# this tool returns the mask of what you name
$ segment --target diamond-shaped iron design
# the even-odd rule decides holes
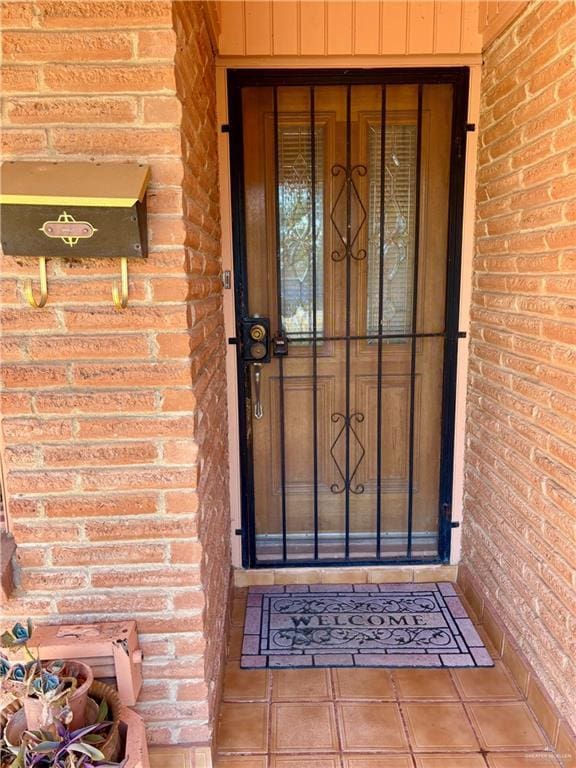
[[[332,261],[339,262],[349,256],[359,261],[365,259],[367,254],[365,249],[360,249],[355,254],[353,249],[367,218],[367,213],[360,197],[359,192],[354,180],[354,174],[364,177],[367,173],[367,166],[360,164],[355,165],[348,169],[339,163],[332,166],[331,172],[334,177],[344,174],[343,183],[337,195],[330,215],[330,219],[338,237],[344,247],[343,251],[336,249],[331,253]],[[344,205],[345,211],[346,227],[344,232],[339,228],[335,217],[337,213]],[[358,210],[358,221],[355,231],[352,231],[353,208]],[[350,199],[350,208],[348,211],[348,199]]]
[[[364,493],[364,485],[358,483],[355,485],[351,484],[365,455],[365,450],[352,424],[353,420],[357,423],[364,422],[364,414],[357,412],[353,413],[348,417],[339,412],[335,412],[331,416],[332,423],[337,423],[342,419],[342,425],[330,449],[330,452],[339,475],[342,481],[342,486],[338,483],[333,483],[330,488],[332,493],[337,494],[343,493],[347,489],[354,494],[360,494]],[[336,447],[346,429],[353,437],[361,452],[352,471],[347,479],[338,462],[335,452]]]

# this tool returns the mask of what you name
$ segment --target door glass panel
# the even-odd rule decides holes
[[[283,117],[280,113],[278,131],[279,219],[280,257],[282,312],[282,328],[289,335],[300,337],[311,337],[313,332],[313,303],[314,269],[316,290],[316,333],[322,335],[323,329],[323,261],[321,257],[323,245],[323,172],[324,137],[322,130],[316,130],[314,139],[315,173],[315,208],[312,197],[312,138],[309,124],[300,125],[282,122]],[[321,255],[318,259],[313,259],[312,241],[315,230],[316,237],[316,253]],[[315,227],[312,219],[315,213]]]
[[[382,166],[382,132],[380,124],[371,123],[367,126],[368,136],[368,167],[369,191],[368,228],[369,232],[368,261],[367,329],[370,336],[378,333],[379,315],[380,243],[381,213],[384,219],[383,260],[382,332],[386,334],[406,334],[411,332],[413,275],[415,244],[414,238],[416,209],[416,158],[417,126],[412,123],[387,123],[385,131],[385,158]],[[381,204],[381,169],[385,178],[385,199],[383,208]]]

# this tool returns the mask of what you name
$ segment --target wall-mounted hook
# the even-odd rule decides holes
[[[41,308],[45,306],[48,296],[47,280],[46,261],[46,257],[39,257],[39,268],[40,296],[39,301],[35,298],[32,285],[32,281],[29,277],[24,284],[24,289],[26,297],[30,305],[35,308]]]
[[[118,282],[114,281],[112,289],[112,292],[114,304],[117,309],[123,309],[127,307],[128,301],[128,263],[126,257],[121,257],[121,290],[118,289]]]

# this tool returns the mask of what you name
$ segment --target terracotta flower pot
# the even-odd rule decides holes
[[[28,730],[37,730],[51,725],[55,715],[67,704],[72,712],[72,720],[69,726],[71,730],[83,727],[88,693],[94,679],[91,667],[83,662],[75,660],[66,661],[62,676],[76,679],[79,683],[73,692],[60,698],[52,704],[47,704],[41,699],[31,696],[24,697],[23,703]]]
[[[17,704],[16,711],[7,712],[3,728],[3,735],[7,745],[13,758],[21,744],[23,735],[26,730],[26,715],[23,708]]]

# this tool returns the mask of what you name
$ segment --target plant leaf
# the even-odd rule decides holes
[[[11,665],[7,658],[0,654],[0,677],[5,677],[8,673],[10,669]]]
[[[26,666],[20,663],[12,664],[10,671],[10,679],[14,680],[18,682],[24,682],[26,678]]]
[[[20,753],[19,753],[10,765],[10,768],[24,768],[23,757],[24,756]]]
[[[0,643],[2,647],[8,648],[12,648],[16,644],[15,639],[11,633],[6,630],[0,637]]]
[[[75,741],[83,738],[85,734],[86,734],[101,730],[111,723],[105,722],[103,723],[98,723],[78,729],[70,733],[70,738]]]
[[[98,734],[92,733],[85,736],[84,735],[83,742],[91,744],[99,744],[105,741],[105,737]]]
[[[60,660],[53,660],[48,667],[49,671],[54,674],[59,674],[63,669],[65,665],[64,661]]]
[[[104,754],[97,748],[87,744],[83,743],[77,743],[68,745],[68,750],[81,753],[86,755],[91,758],[95,760],[104,760],[105,758]]]
[[[43,741],[31,748],[35,752],[50,752],[55,750],[61,745],[61,741]]]
[[[96,722],[100,723],[107,719],[108,711],[108,705],[107,701],[103,698],[100,703]]]
[[[29,634],[27,628],[18,622],[13,627],[11,633],[13,637],[18,644],[22,644],[26,642],[29,638]]]

